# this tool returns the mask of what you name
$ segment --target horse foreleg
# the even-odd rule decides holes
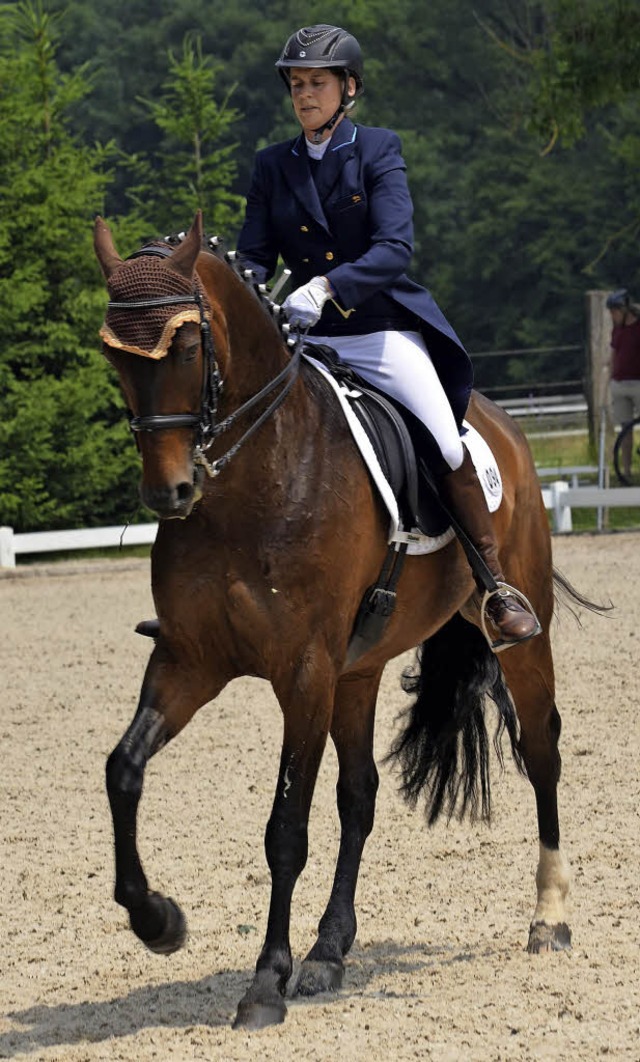
[[[523,760],[535,794],[539,836],[539,860],[536,874],[537,902],[529,932],[528,951],[532,953],[569,949],[571,944],[571,934],[566,919],[566,902],[570,881],[568,864],[560,846],[560,836],[557,791],[561,768],[561,761],[558,745],[562,723],[554,699],[553,667],[548,637],[545,633],[511,653],[511,658],[502,661],[509,687],[515,702],[521,728],[520,745]]]
[[[265,848],[272,881],[270,906],[265,941],[257,963],[254,980],[238,1005],[234,1028],[256,1029],[283,1021],[286,1015],[284,996],[292,971],[292,958],[289,937],[291,902],[295,884],[306,863],[308,839],[308,818],[317,775],[329,730],[333,693],[328,676],[330,667],[328,663],[326,668],[318,667],[314,692],[307,687],[308,696],[300,698],[300,690],[292,700],[276,691],[284,711],[284,736],[276,794],[265,837]]]
[[[344,972],[344,958],[352,946],[356,933],[355,892],[364,845],[373,827],[378,778],[373,752],[375,703],[381,677],[380,673],[364,678],[359,676],[344,678],[338,687],[331,733],[338,754],[339,772],[337,788],[337,803],[341,826],[341,838],[334,880],[329,902],[319,924],[318,938],[302,964],[296,987],[296,994],[314,995],[321,991],[336,990],[341,986]]]
[[[127,910],[132,930],[149,949],[159,954],[168,954],[180,948],[185,942],[187,934],[185,916],[174,901],[150,890],[137,850],[137,810],[143,786],[144,773],[147,761],[178,733],[208,696],[196,697],[193,693],[193,675],[171,671],[163,684],[155,680],[158,675],[153,665],[159,651],[155,650],[148,667],[135,717],[122,738],[107,760],[106,773],[107,790],[113,820],[116,876],[114,895],[115,901]],[[191,690],[191,698],[185,698],[184,690]]]

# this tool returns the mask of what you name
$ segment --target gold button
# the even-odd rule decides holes
[[[304,225],[301,225],[300,227],[300,231],[303,232],[309,232],[309,230],[308,226]]]
[[[352,200],[355,204],[356,203],[360,202],[362,197],[359,195],[354,195],[352,196]]]
[[[335,258],[333,252],[329,251],[327,251],[325,255],[326,260],[331,261]]]

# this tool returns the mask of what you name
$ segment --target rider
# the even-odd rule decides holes
[[[413,250],[412,205],[399,138],[390,130],[354,125],[348,116],[363,88],[363,60],[358,41],[343,28],[321,24],[300,29],[288,39],[276,66],[289,92],[301,132],[295,139],[268,147],[257,153],[237,252],[262,283],[274,275],[279,255],[291,270],[294,289],[282,305],[292,325],[307,329],[309,341],[328,344],[361,376],[407,407],[427,428],[440,454],[440,486],[444,499],[498,583],[504,583],[491,518],[470,456],[459,435],[472,387],[472,366],[463,346],[428,291],[405,275]],[[506,586],[490,597],[486,609],[502,644],[514,644],[539,632],[538,621]]]

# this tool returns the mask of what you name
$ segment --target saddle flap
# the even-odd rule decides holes
[[[336,395],[352,434],[390,516],[389,542],[409,543],[408,552],[413,555],[434,552],[450,542],[455,533],[438,499],[435,485],[438,475],[444,471],[441,455],[427,429],[404,408],[401,415],[397,405],[359,377],[350,367],[345,365],[333,349],[323,345],[314,344],[304,347],[304,359],[324,376]],[[491,513],[499,507],[502,496],[502,482],[495,458],[486,442],[472,426],[464,422],[464,443],[471,455]]]

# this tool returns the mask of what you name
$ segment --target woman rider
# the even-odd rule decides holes
[[[472,366],[463,346],[428,291],[405,276],[413,250],[412,205],[399,138],[389,130],[354,125],[347,116],[363,89],[363,61],[358,41],[342,28],[323,24],[302,28],[289,38],[276,65],[289,91],[302,132],[294,140],[270,146],[257,154],[237,252],[263,283],[274,274],[279,255],[291,270],[294,289],[282,305],[291,324],[309,329],[308,340],[331,345],[346,364],[410,410],[429,431],[442,458],[440,484],[445,501],[474,544],[497,583],[504,583],[489,511],[469,453],[459,435],[472,387]],[[488,600],[487,611],[503,643],[514,644],[539,632],[538,623],[506,586]]]

